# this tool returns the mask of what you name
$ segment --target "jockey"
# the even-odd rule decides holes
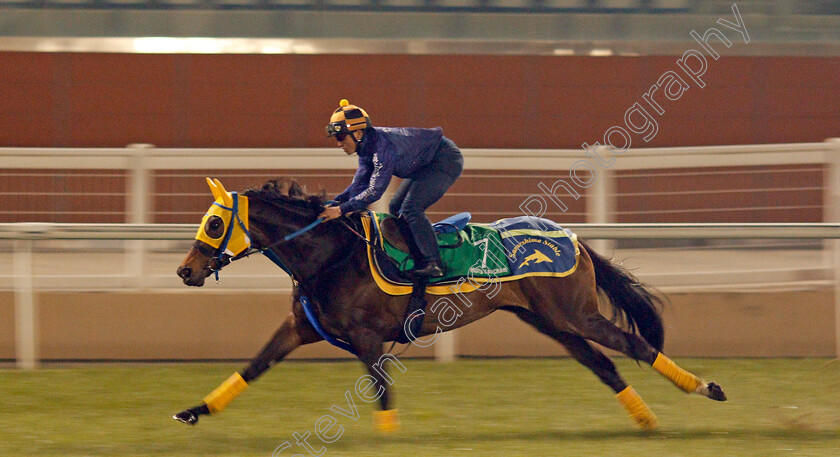
[[[327,220],[364,208],[381,198],[393,175],[404,179],[389,204],[389,211],[393,216],[401,218],[402,225],[409,229],[402,232],[409,243],[414,242],[416,248],[415,267],[411,272],[416,277],[442,277],[444,273],[433,227],[424,213],[426,209],[439,200],[460,175],[463,168],[463,160],[460,150],[452,141],[443,136],[441,129],[373,127],[369,117],[363,109],[349,104],[348,100],[341,100],[339,108],[334,111],[326,128],[328,136],[333,136],[347,155],[358,153],[359,167],[350,186],[335,198],[339,205],[327,207],[321,215]]]

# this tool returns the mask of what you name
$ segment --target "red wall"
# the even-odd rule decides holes
[[[151,143],[161,147],[327,147],[333,145],[323,137],[323,127],[340,97],[366,108],[376,125],[407,126],[443,126],[446,134],[464,148],[579,148],[582,142],[600,141],[608,127],[623,124],[624,112],[638,101],[650,110],[641,98],[666,70],[680,71],[673,56],[623,57],[337,55],[170,55],[0,52],[0,146],[65,147],[121,147],[131,143]],[[634,134],[632,147],[801,142],[816,142],[840,134],[840,57],[724,57],[717,61],[709,59],[702,89],[681,73],[691,87],[678,101],[661,102],[666,114],[657,117],[659,132],[648,144]]]

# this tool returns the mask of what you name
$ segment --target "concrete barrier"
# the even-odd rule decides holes
[[[290,310],[289,293],[249,293],[190,291],[147,293],[119,292],[64,293],[44,292],[37,294],[39,343],[38,354],[42,360],[168,360],[247,359],[253,356],[271,336]],[[664,312],[666,340],[665,351],[674,356],[738,357],[830,357],[834,349],[834,306],[832,289],[806,291],[677,293],[669,295],[670,302]],[[500,312],[456,331],[456,354],[464,356],[562,356],[566,354],[562,347],[520,321],[512,313]],[[12,293],[1,293],[0,298],[0,359],[14,359],[14,304]],[[344,358],[348,354],[323,342],[299,348],[289,358]],[[413,347],[405,353],[405,357],[433,357],[433,346],[425,349]]]

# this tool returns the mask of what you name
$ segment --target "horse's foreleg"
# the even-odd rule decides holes
[[[249,383],[269,369],[271,365],[282,360],[295,349],[300,346],[317,342],[323,339],[306,320],[300,321],[291,313],[257,355],[242,372],[243,379]]]
[[[281,360],[293,350],[302,345],[318,341],[322,338],[305,322],[300,324],[292,313],[290,314],[257,356],[249,364],[242,372],[236,372],[203,399],[203,404],[188,409],[174,415],[173,419],[193,425],[198,422],[198,418],[202,415],[212,414],[220,412],[247,388],[250,383],[269,368],[274,363]]]
[[[388,375],[386,364],[394,365],[403,372],[407,369],[393,354],[383,354],[382,346],[383,338],[381,333],[366,329],[362,329],[351,336],[352,343],[358,354],[359,359],[365,364],[369,374],[357,380],[355,385],[356,393],[365,400],[370,402],[379,400],[381,411],[374,411],[374,425],[379,432],[386,433],[393,432],[399,429],[400,423],[397,409],[390,409],[391,400],[388,387],[395,381]]]

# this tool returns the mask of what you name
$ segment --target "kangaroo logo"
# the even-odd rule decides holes
[[[534,253],[526,257],[524,261],[520,264],[518,268],[522,268],[524,266],[530,265],[530,263],[533,259],[535,265],[536,264],[547,262],[552,263],[553,261],[543,253],[539,251],[535,251]]]

